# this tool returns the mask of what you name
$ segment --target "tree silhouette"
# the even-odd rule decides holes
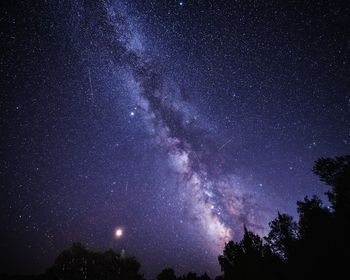
[[[298,227],[297,223],[293,221],[293,217],[289,215],[285,214],[278,213],[278,217],[269,223],[270,231],[268,235],[265,239],[267,242],[267,244],[273,253],[279,256],[284,260],[287,260],[291,258],[295,252],[294,251],[296,241],[297,243],[298,233]]]
[[[350,177],[350,155],[331,158],[322,158],[317,161],[313,170],[320,178],[324,182],[332,187],[332,189],[326,193],[333,209],[334,209],[331,227],[331,235],[327,238],[330,242],[327,245],[329,253],[332,257],[327,265],[332,270],[339,275],[349,272],[347,268],[349,264],[348,260],[350,259]]]
[[[219,256],[219,263],[224,274],[224,279],[252,279],[258,277],[261,279],[266,276],[266,271],[264,267],[264,255],[266,250],[262,240],[259,236],[250,231],[244,226],[244,232],[243,239],[239,242],[230,241],[226,245],[224,249],[223,255]]]
[[[210,278],[207,273],[205,273],[199,277],[199,280],[210,280]]]
[[[173,269],[171,268],[167,268],[163,270],[162,270],[158,276],[157,275],[157,280],[177,280],[177,278]]]
[[[331,226],[332,214],[326,207],[323,207],[322,201],[316,196],[314,196],[310,199],[306,196],[303,201],[299,201],[297,202],[299,217],[299,233],[300,239],[309,242],[311,242],[320,235],[323,236],[325,231]]]
[[[250,232],[245,227],[243,239],[239,242],[231,241],[225,245],[223,255],[219,256],[219,263],[224,274],[221,279],[333,279],[347,273],[350,256],[350,156],[333,158],[322,158],[315,162],[313,170],[320,180],[328,184],[332,187],[327,193],[331,208],[325,207],[320,199],[316,195],[311,198],[305,197],[303,201],[297,201],[299,220],[297,224],[290,215],[278,213],[277,217],[269,223],[270,231],[263,243],[260,237]]]
[[[185,275],[179,278],[179,280],[210,280],[210,277],[205,273],[202,275],[201,276],[197,276],[197,274],[192,272],[190,272]]]
[[[322,158],[316,161],[313,171],[319,176],[321,180],[332,187],[332,190],[326,193],[329,199],[336,214],[342,216],[341,219],[350,219],[350,155],[339,157],[333,158]]]
[[[103,253],[91,251],[87,249],[80,243],[74,243],[71,248],[62,252],[57,258],[54,264],[47,272],[48,279],[80,280],[96,280],[100,279],[109,280],[140,280],[144,278],[139,274],[140,264],[134,257],[122,257],[111,250],[107,251]]]
[[[297,201],[299,217],[299,237],[297,263],[298,269],[303,271],[308,277],[313,277],[317,275],[321,276],[325,276],[331,262],[330,257],[332,255],[334,244],[334,232],[333,215],[327,208],[323,206],[322,201],[316,196],[314,196],[310,199],[306,196],[303,201]]]

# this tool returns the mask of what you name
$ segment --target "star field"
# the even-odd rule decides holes
[[[180,274],[188,271],[207,272],[215,276],[219,271],[217,259],[227,241],[241,238],[244,225],[262,235],[267,231],[269,221],[280,211],[295,215],[295,202],[307,195],[316,194],[322,196],[326,189],[310,171],[316,158],[346,154],[350,145],[349,40],[350,8],[348,4],[316,2],[311,3],[263,1],[77,1],[44,1],[8,3],[1,13],[2,28],[0,33],[2,49],[0,64],[1,87],[0,206],[1,238],[0,247],[1,273],[39,273],[51,265],[56,255],[74,241],[80,241],[95,249],[113,248],[137,256],[147,277],[153,277],[165,267],[171,266]]]

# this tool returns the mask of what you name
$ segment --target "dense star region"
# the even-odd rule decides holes
[[[146,276],[153,277],[165,267],[174,267],[177,273],[192,271],[214,275],[219,272],[217,258],[228,241],[241,239],[244,226],[257,234],[266,235],[269,221],[280,211],[295,215],[295,202],[310,194],[322,195],[327,189],[312,173],[313,161],[320,157],[329,157],[348,153],[350,144],[349,41],[350,8],[347,4],[318,2],[302,3],[291,1],[132,1],[18,1],[9,4],[2,10],[1,99],[1,166],[0,245],[1,273],[40,273],[53,262],[55,255],[74,241],[79,241],[94,249],[113,248],[138,257]]]

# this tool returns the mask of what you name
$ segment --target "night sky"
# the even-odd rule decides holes
[[[152,277],[169,265],[179,274],[189,271],[219,273],[218,257],[226,241],[240,239],[244,225],[262,235],[268,231],[268,222],[275,217],[278,211],[296,215],[296,201],[307,195],[317,194],[324,198],[323,194],[327,189],[311,171],[314,159],[345,154],[350,152],[350,5],[329,1],[288,1],[158,0],[72,1],[11,1],[1,9],[0,102],[0,200],[0,273],[40,273],[50,266],[59,252],[70,246],[73,241],[80,241],[92,249],[125,248],[126,254],[137,256],[147,277]],[[115,239],[115,228],[123,228],[123,238]]]

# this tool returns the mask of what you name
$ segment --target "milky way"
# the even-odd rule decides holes
[[[217,152],[227,144],[227,142],[219,148],[213,147],[208,152],[208,142],[213,141],[210,136],[206,136],[209,132],[198,126],[191,116],[193,109],[181,97],[180,89],[176,85],[171,88],[165,78],[152,67],[152,62],[148,63],[142,52],[134,48],[133,42],[138,41],[128,25],[127,20],[128,15],[122,13],[111,6],[103,5],[99,14],[99,22],[87,22],[93,26],[88,32],[101,32],[101,43],[101,48],[109,50],[116,67],[122,67],[124,72],[129,70],[126,82],[129,88],[129,95],[136,99],[137,108],[156,141],[168,156],[170,166],[179,176],[179,188],[182,198],[183,207],[189,207],[191,215],[201,227],[199,229],[212,245],[215,253],[219,254],[225,243],[232,239],[240,237],[244,225],[255,231],[262,229],[265,221],[255,204],[249,191],[244,191],[244,186],[238,186],[233,174],[209,174],[206,162],[216,157]],[[202,137],[206,137],[203,146],[195,142]],[[96,13],[96,6],[89,9]],[[104,26],[104,30],[99,30],[99,25]],[[85,7],[83,17],[85,16],[87,7]],[[176,188],[168,184],[167,188]],[[202,150],[206,151],[205,159]]]
[[[318,157],[340,155],[349,150],[350,118],[348,35],[348,7],[329,3],[320,4],[266,1],[171,1],[116,0],[112,1],[17,1],[7,8],[0,20],[6,25],[0,35],[5,38],[4,53],[0,59],[3,95],[0,105],[1,120],[0,173],[2,177],[0,210],[1,234],[0,261],[4,264],[0,272],[38,273],[52,264],[56,255],[77,240],[94,249],[124,249],[127,255],[136,255],[147,277],[152,277],[165,267],[174,267],[178,274],[190,271],[220,273],[217,258],[227,240],[240,240],[244,226],[262,235],[268,230],[268,223],[278,211],[296,215],[295,201],[315,193],[321,196],[326,189],[311,172],[312,164]]]

